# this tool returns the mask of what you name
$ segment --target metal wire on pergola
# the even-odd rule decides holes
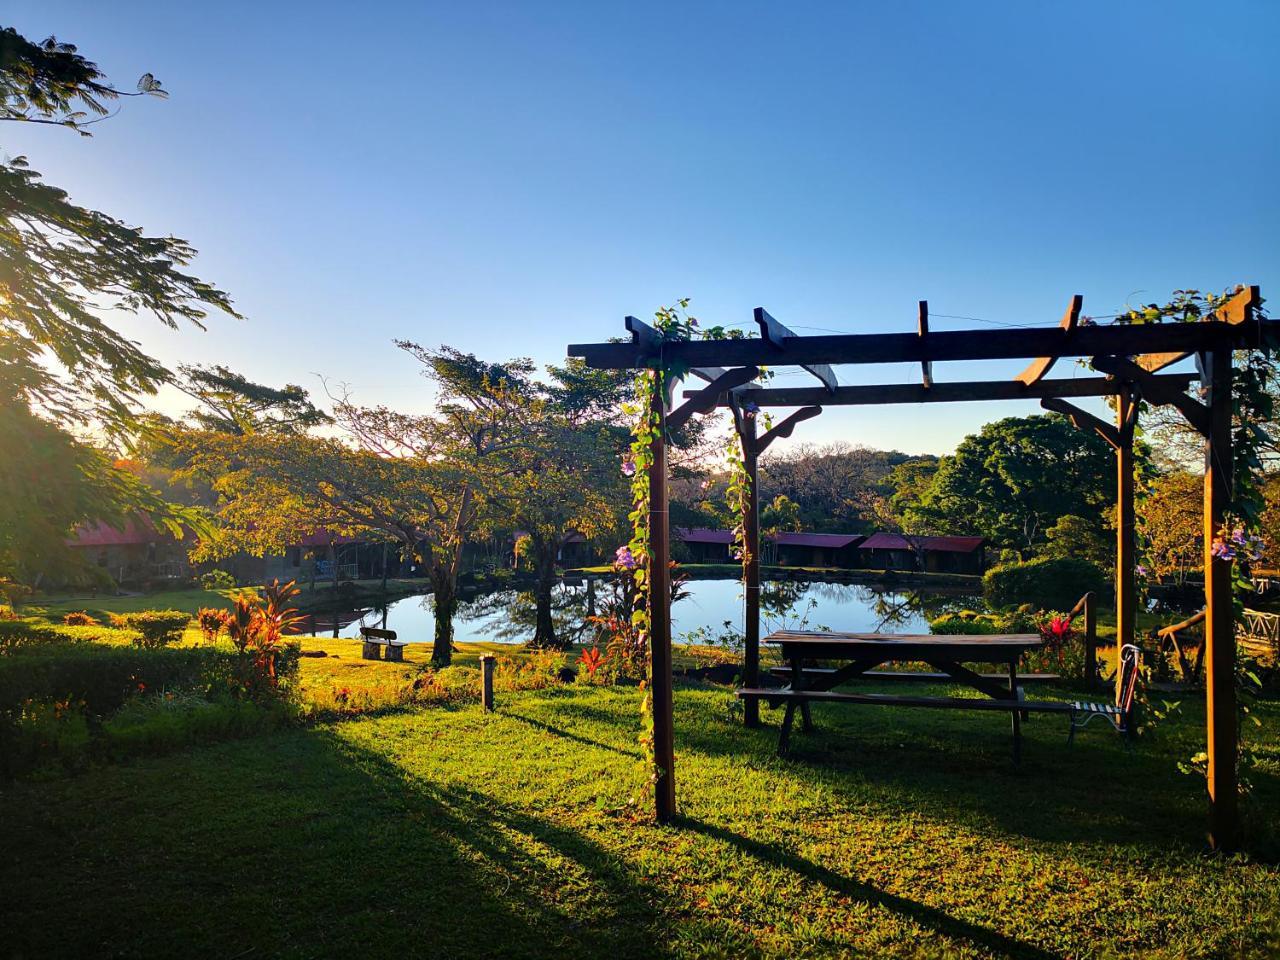
[[[1115,449],[1117,464],[1117,526],[1116,593],[1117,647],[1134,642],[1136,613],[1133,441],[1139,401],[1174,406],[1205,439],[1204,497],[1206,694],[1210,841],[1215,848],[1231,849],[1238,842],[1238,738],[1234,679],[1236,654],[1230,561],[1213,555],[1210,547],[1230,508],[1232,469],[1232,350],[1254,347],[1280,332],[1280,322],[1261,319],[1259,287],[1244,287],[1204,321],[1184,324],[1081,325],[1082,297],[1074,296],[1058,327],[930,332],[927,301],[919,302],[916,333],[798,335],[760,308],[754,310],[760,338],[671,342],[633,316],[624,321],[632,341],[569,345],[568,354],[597,369],[638,369],[679,364],[707,383],[673,409],[668,395],[660,405],[649,471],[651,552],[648,583],[656,766],[655,809],[658,821],[669,821],[676,809],[671,657],[667,433],[697,414],[730,408],[742,444],[749,487],[746,521],[744,686],[756,687],[759,673],[760,589],[757,463],[768,446],[829,406],[1032,399],[1069,417],[1078,429],[1097,432]],[[1029,365],[1013,380],[936,382],[932,365],[946,361],[1026,359]],[[831,364],[920,363],[920,383],[841,386]],[[754,382],[761,367],[800,366],[821,382],[813,387],[767,387]],[[1087,358],[1103,376],[1048,380],[1054,362],[1063,357]],[[1116,421],[1113,425],[1072,405],[1069,398],[1116,396]],[[743,415],[749,405],[798,409],[762,435],[757,433],[756,418]],[[1196,373],[1159,373],[1189,356],[1196,359]],[[759,724],[758,701],[746,702],[745,723]],[[1189,395],[1188,387],[1199,380],[1203,402]]]

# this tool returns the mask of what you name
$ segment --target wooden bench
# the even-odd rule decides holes
[[[403,649],[406,643],[398,642],[398,634],[394,631],[365,627],[361,627],[360,632],[362,640],[362,658],[368,660],[383,660],[397,662],[403,662]],[[382,655],[385,647],[385,657]]]
[[[812,702],[828,702],[848,704],[913,707],[1015,713],[1021,716],[1031,712],[1042,713],[1074,714],[1076,708],[1070,703],[1050,701],[1031,701],[1020,698],[913,697],[871,693],[856,693],[831,690],[803,690],[755,688],[744,688],[737,691],[739,699],[765,700],[773,707],[786,703],[790,709],[793,704],[806,705]],[[779,755],[783,755],[789,750],[790,724],[785,722],[781,731],[778,748]],[[1020,762],[1021,746],[1020,730],[1015,727],[1014,744],[1014,762]],[[808,714],[804,716],[806,730],[810,729]]]
[[[909,671],[883,671],[869,670],[860,675],[868,679],[888,681],[907,681],[945,683],[954,682],[954,678],[947,674],[939,672]],[[1045,683],[1057,682],[1062,679],[1060,675],[1049,673],[1017,674],[1019,684],[1028,682]],[[837,668],[828,668],[806,667],[803,671],[804,677],[820,677],[834,675]],[[778,677],[789,678],[791,674],[791,666],[775,666],[770,668],[770,673]],[[983,673],[979,677],[993,681],[1003,681],[1007,679],[1007,674]]]

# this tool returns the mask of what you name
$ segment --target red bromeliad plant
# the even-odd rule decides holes
[[[590,677],[594,678],[597,671],[604,663],[604,658],[598,647],[593,646],[582,651],[578,661],[587,672]]]

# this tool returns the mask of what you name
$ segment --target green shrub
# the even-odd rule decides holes
[[[214,679],[232,674],[234,654],[209,648],[186,648],[151,650],[120,646],[110,647],[88,644],[73,644],[64,646],[47,646],[0,659],[0,712],[15,713],[27,699],[68,699],[84,702],[90,716],[105,716],[120,708],[129,696],[146,691],[205,690]]]
[[[57,642],[61,638],[60,632],[53,626],[28,620],[0,620],[0,654],[7,653],[20,649]]]
[[[221,700],[211,702],[198,695],[169,693],[161,696],[143,696],[130,699],[120,710],[101,725],[101,756],[114,760],[143,755],[158,755],[197,744],[248,736],[273,729],[288,721],[289,714],[282,704],[262,704],[241,700]]]
[[[284,723],[296,715],[295,700],[301,647],[289,643],[263,657],[207,647],[164,649],[74,644],[38,647],[0,659],[0,778],[47,766],[54,760],[71,767],[81,758],[79,724],[85,724],[84,742],[93,733],[92,747],[101,746],[105,756],[117,757],[250,733]]]
[[[113,623],[136,631],[139,636],[135,642],[138,646],[149,649],[166,646],[181,638],[183,632],[192,619],[190,613],[174,610],[154,610],[121,614],[113,617]]]
[[[930,622],[930,631],[935,634],[961,634],[966,635],[997,634],[1006,632],[992,615],[982,615],[971,618],[967,618],[954,614],[941,617]]]
[[[229,572],[218,569],[214,569],[200,575],[199,582],[202,588],[209,591],[227,590],[235,588],[237,584],[235,578]]]
[[[1095,564],[1075,558],[1043,558],[1004,564],[988,570],[983,579],[984,594],[988,602],[997,608],[1021,604],[1031,604],[1040,608],[1070,610],[1084,594],[1091,591],[1101,593],[1108,589],[1107,575]]]
[[[0,716],[0,772],[9,776],[57,764],[69,769],[81,766],[87,761],[90,738],[89,726],[82,704],[72,699],[34,698],[25,701],[13,713],[9,722]]]

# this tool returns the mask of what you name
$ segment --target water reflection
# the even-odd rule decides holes
[[[825,629],[867,632],[928,633],[928,621],[944,613],[976,604],[974,596],[954,589],[910,589],[898,584],[866,584],[781,580],[761,583],[762,633],[785,629]],[[534,634],[535,602],[531,591],[505,590],[462,600],[455,621],[455,639],[462,642],[478,641],[524,643]],[[383,608],[321,612],[306,616],[299,632],[354,638],[361,626],[392,628],[407,642],[431,642],[434,632],[430,595],[402,598]],[[673,637],[680,638],[699,631],[715,634],[741,631],[743,616],[742,586],[738,580],[694,580],[686,585],[687,594],[672,605]],[[573,642],[589,638],[587,618],[605,607],[613,586],[610,579],[577,580],[559,584],[553,592],[553,617],[558,635]]]

